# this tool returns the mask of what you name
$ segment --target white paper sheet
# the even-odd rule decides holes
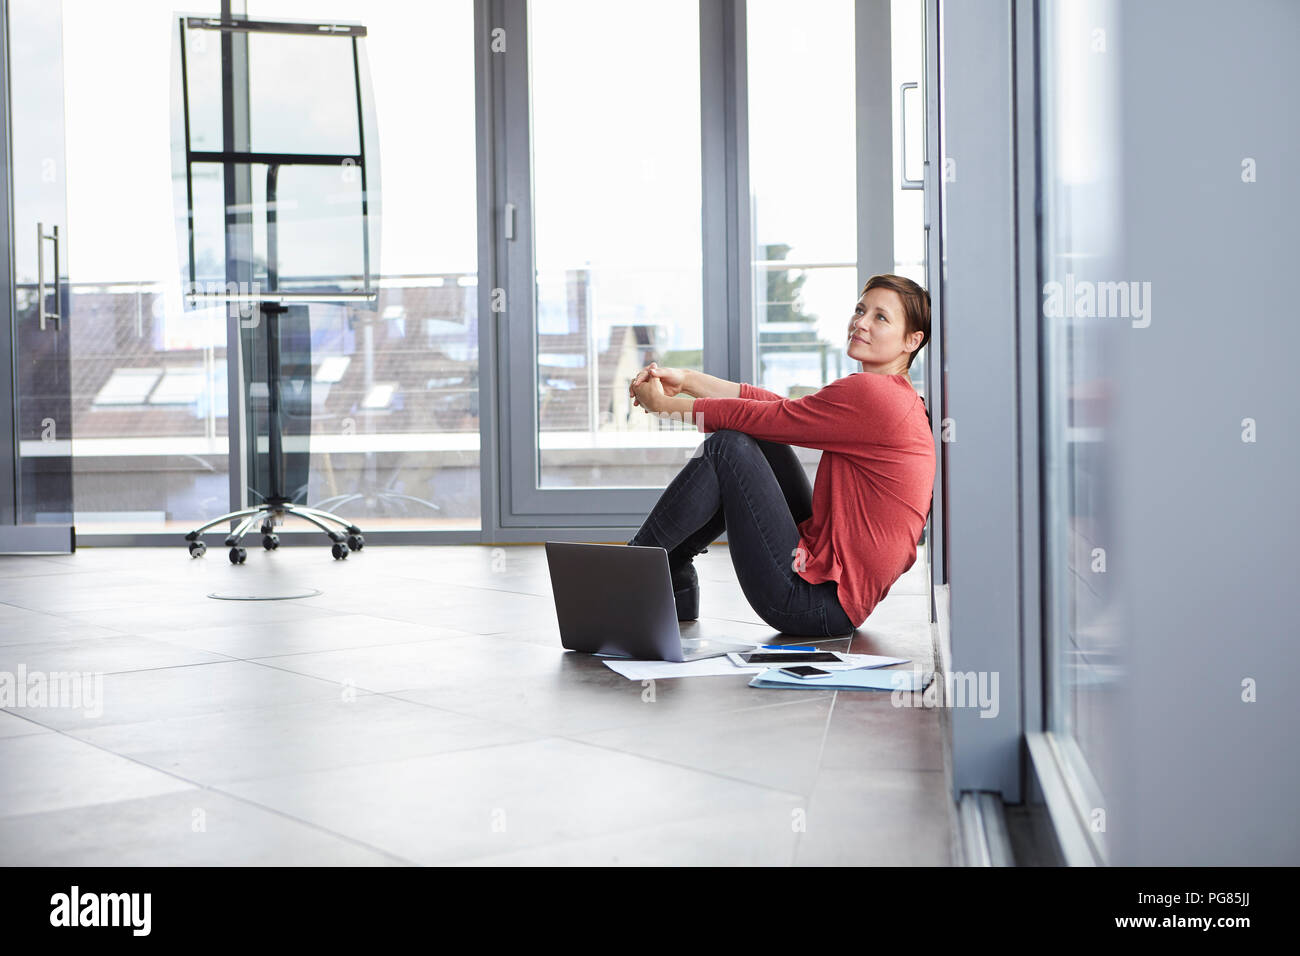
[[[772,664],[758,664],[739,666],[732,664],[726,656],[688,662],[605,660],[606,666],[630,680],[666,679],[680,677],[721,676],[751,674],[771,669]],[[820,663],[816,665],[826,670],[844,670],[856,668],[873,668],[905,663],[911,660],[874,655],[844,654],[845,663]]]

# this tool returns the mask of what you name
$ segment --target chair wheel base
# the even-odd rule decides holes
[[[227,523],[237,525],[233,530],[225,529],[224,544],[229,550],[229,561],[235,565],[245,564],[248,553],[243,545],[244,538],[256,528],[260,533],[262,547],[267,551],[277,551],[282,542],[275,529],[288,517],[298,517],[313,525],[330,540],[332,557],[340,560],[364,548],[365,540],[358,526],[327,511],[294,504],[278,497],[258,507],[248,508],[216,518],[185,535],[187,549],[192,558],[202,557],[208,548],[201,538],[205,532]],[[325,522],[334,522],[342,526],[345,531],[329,527]]]

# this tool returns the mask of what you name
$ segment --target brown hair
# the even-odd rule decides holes
[[[931,323],[931,307],[929,293],[914,281],[902,276],[891,274],[879,274],[871,277],[863,288],[862,295],[875,288],[883,288],[891,290],[898,294],[904,306],[905,328],[905,337],[919,331],[924,334],[920,346],[908,354],[908,366],[909,370],[913,359],[929,343]]]

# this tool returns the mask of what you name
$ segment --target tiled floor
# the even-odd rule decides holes
[[[232,567],[221,549],[194,561],[182,549],[83,549],[73,556],[0,557],[0,681],[71,671],[102,674],[102,699],[0,710],[0,864],[895,864],[948,865],[957,859],[939,710],[892,706],[889,692],[766,691],[747,687],[748,676],[660,680],[651,688],[624,679],[593,658],[561,651],[541,547],[371,547],[340,563],[319,547],[251,551],[246,566]],[[928,670],[933,664],[923,557],[855,635],[828,645],[910,658]],[[739,593],[725,546],[699,557],[703,620],[683,627],[685,635],[772,639]],[[286,601],[235,602],[209,599],[208,593],[243,588],[266,594],[302,586],[321,589],[318,597]]]

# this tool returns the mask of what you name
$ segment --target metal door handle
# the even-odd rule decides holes
[[[37,292],[39,315],[39,330],[46,330],[48,320],[52,321],[56,332],[61,330],[62,317],[59,293],[59,227],[53,224],[51,234],[45,232],[43,223],[37,222],[38,247],[37,252],[38,277]],[[53,285],[56,307],[52,310],[47,310],[46,305],[44,258],[44,244],[47,240],[53,242],[53,262],[54,268]]]
[[[919,82],[908,82],[900,85],[899,102],[899,125],[902,156],[900,166],[900,188],[906,190],[924,189],[924,179],[909,179],[907,175],[907,125],[905,107],[905,94],[908,89],[919,89]]]

